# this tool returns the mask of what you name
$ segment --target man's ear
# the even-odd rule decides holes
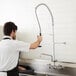
[[[12,32],[10,34],[11,38],[15,32],[12,30]]]

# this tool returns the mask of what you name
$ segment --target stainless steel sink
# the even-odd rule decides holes
[[[55,65],[54,67],[53,62],[51,62],[47,60],[36,59],[32,59],[30,60],[25,60],[27,61],[23,62],[23,65],[27,64],[32,67],[37,75],[35,76],[76,76],[76,68],[65,66],[62,65],[62,67],[60,62],[59,64],[61,65]],[[23,59],[23,61],[24,61],[24,60]]]

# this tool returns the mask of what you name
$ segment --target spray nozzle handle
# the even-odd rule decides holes
[[[40,32],[40,37],[42,35]]]
[[[42,47],[40,44],[38,47]],[[42,35],[40,32],[40,37]]]

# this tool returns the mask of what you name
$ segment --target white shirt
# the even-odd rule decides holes
[[[25,43],[21,41],[15,40],[14,41],[11,37],[7,36],[2,37],[5,38],[6,38],[6,37],[11,39],[4,39],[6,40],[2,39],[0,42],[0,71],[7,71],[12,69],[17,66],[18,62],[19,54],[20,51],[27,52],[29,51],[30,45],[29,43]],[[1,76],[6,76],[4,75],[0,75]]]

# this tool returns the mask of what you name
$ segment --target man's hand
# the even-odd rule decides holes
[[[21,66],[18,66],[18,70],[25,71],[27,70],[23,67]]]
[[[42,40],[42,36],[37,36],[37,39],[40,43]]]
[[[36,49],[40,44],[42,40],[42,36],[37,36],[37,41],[33,43],[30,45],[30,49]]]

